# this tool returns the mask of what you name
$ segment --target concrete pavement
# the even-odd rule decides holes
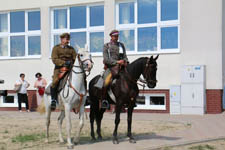
[[[173,145],[180,145],[202,141],[206,141],[212,139],[225,138],[225,113],[219,114],[207,114],[202,116],[196,115],[179,115],[161,114],[139,113],[134,113],[133,117],[133,121],[138,120],[147,120],[166,121],[179,122],[191,125],[191,128],[169,132],[157,134],[152,134],[140,136],[134,138],[138,141],[135,145],[128,142],[128,139],[119,139],[120,143],[117,145],[112,144],[112,141],[106,141],[100,142],[81,145],[75,146],[74,149],[79,150],[147,150],[156,149],[160,147],[168,146]],[[108,114],[106,113],[104,117],[106,119],[114,119],[114,115]],[[121,119],[126,119],[126,114],[121,114]]]

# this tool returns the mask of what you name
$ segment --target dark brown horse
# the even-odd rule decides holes
[[[136,60],[130,64],[124,69],[120,71],[120,76],[116,81],[116,82],[111,85],[112,92],[114,93],[116,99],[116,103],[113,102],[111,98],[107,94],[107,99],[111,104],[115,104],[115,111],[116,115],[115,120],[115,126],[113,134],[113,142],[114,144],[118,144],[117,132],[118,126],[120,122],[120,114],[122,107],[126,106],[129,109],[127,110],[128,116],[127,120],[128,124],[127,135],[129,137],[129,141],[130,143],[134,143],[136,142],[132,135],[131,129],[132,119],[133,108],[134,108],[136,102],[136,98],[139,94],[139,90],[137,85],[137,81],[139,78],[141,74],[142,74],[148,87],[151,88],[155,88],[157,81],[156,79],[157,63],[156,61],[158,57],[157,55],[154,59],[152,55],[150,58],[146,57],[143,57]],[[100,90],[94,86],[98,80],[100,76],[101,75],[98,75],[92,79],[89,84],[90,111],[90,116],[91,134],[92,140],[97,140],[95,139],[94,128],[94,120],[96,120],[97,125],[97,129],[98,139],[102,140],[101,131],[101,123],[105,109],[99,108],[99,100],[101,97],[101,90]]]

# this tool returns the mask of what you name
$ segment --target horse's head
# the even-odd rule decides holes
[[[76,46],[78,50],[78,57],[80,65],[84,71],[86,71],[90,72],[91,68],[92,70],[93,64],[90,52],[89,53],[88,48],[86,44],[85,47],[86,48],[81,48],[78,46]]]
[[[155,87],[157,82],[156,77],[157,68],[157,64],[156,60],[157,60],[159,55],[157,55],[154,59],[152,55],[151,57],[147,59],[147,61],[145,65],[145,69],[144,70],[143,75],[147,83],[147,85],[149,88],[153,88]]]

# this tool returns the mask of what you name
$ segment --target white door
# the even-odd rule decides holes
[[[193,81],[192,79],[193,83],[203,83],[205,79],[204,71],[205,73],[204,68],[204,66],[193,66]]]
[[[181,106],[183,106],[188,107],[186,106],[193,107],[204,107],[204,86],[201,84],[183,84],[181,87]]]

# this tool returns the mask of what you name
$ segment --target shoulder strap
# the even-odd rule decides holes
[[[111,44],[109,43],[107,43],[108,49],[107,49],[109,57],[110,58],[111,57],[110,52]]]

